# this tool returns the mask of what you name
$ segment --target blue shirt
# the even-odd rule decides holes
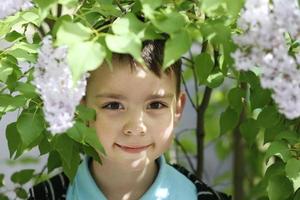
[[[195,185],[186,177],[171,166],[167,164],[163,156],[161,156],[158,160],[159,169],[158,174],[154,182],[141,198],[140,200],[185,200],[187,199],[192,200],[197,199],[197,194]],[[89,170],[88,161],[89,158],[86,158],[80,165],[78,169],[77,173],[72,184],[70,184],[67,193],[67,200],[105,200],[107,199],[102,192],[98,187],[95,182]]]

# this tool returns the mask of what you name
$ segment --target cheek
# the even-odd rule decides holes
[[[96,130],[98,138],[104,147],[104,148],[111,145],[113,142],[115,137],[116,137],[115,133],[119,132],[117,131],[118,127],[117,126],[118,122],[114,121],[113,121],[110,119],[109,119],[103,115],[100,116],[100,113],[97,113],[97,117],[95,122],[93,122],[93,125]]]
[[[164,146],[168,146],[171,144],[173,137],[173,133],[174,125],[173,116],[171,115],[169,115],[152,125],[152,127],[155,127],[155,130],[152,130],[151,132],[156,143],[161,145]]]

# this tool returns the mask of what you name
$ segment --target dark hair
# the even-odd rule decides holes
[[[176,80],[176,96],[178,97],[180,92],[181,82],[181,66],[182,64],[181,59],[178,60],[169,67],[164,71],[162,69],[163,64],[164,52],[165,40],[146,40],[148,41],[144,41],[142,47],[141,56],[143,59],[147,68],[156,75],[156,76],[161,77],[161,73],[171,74],[173,72],[175,76]],[[119,56],[119,59],[128,58],[129,58],[131,66],[133,69],[135,65],[136,67],[136,62],[132,56],[128,54],[119,54],[113,53]]]

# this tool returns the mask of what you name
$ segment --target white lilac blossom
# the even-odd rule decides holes
[[[300,71],[298,70],[300,66],[300,52],[296,52],[294,56],[289,54],[289,47],[286,42],[285,37],[285,33],[289,33],[292,39],[300,41],[300,10],[297,0],[273,0],[272,3],[268,0],[247,0],[239,18],[237,23],[239,28],[243,31],[243,34],[233,36],[233,40],[239,47],[232,55],[235,61],[237,70],[251,70],[254,66],[259,67],[261,72],[260,77],[262,87],[273,90],[272,97],[277,104],[280,112],[284,114],[287,118],[292,119],[296,118],[300,116]]]
[[[31,0],[1,0],[0,7],[0,19],[2,19],[6,18],[6,17],[14,14],[21,10],[26,10],[34,6],[33,5],[31,2]]]
[[[36,86],[39,94],[40,94],[44,104],[43,109],[46,121],[50,124],[48,130],[53,134],[66,132],[65,131],[74,125],[74,121],[73,120],[76,107],[80,102],[81,98],[84,96],[86,87],[86,79],[89,74],[84,74],[80,80],[74,86],[73,83],[72,76],[70,68],[67,62],[67,47],[62,47],[54,48],[52,45],[52,40],[50,36],[46,36],[42,41],[42,45],[39,51],[37,63],[35,67],[34,78],[34,83]]]

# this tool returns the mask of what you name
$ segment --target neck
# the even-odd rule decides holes
[[[155,161],[149,163],[148,164],[146,160],[137,167],[132,167],[132,164],[122,163],[117,163],[113,161],[109,160],[105,158],[101,158],[103,164],[100,164],[93,160],[91,167],[91,171],[96,183],[106,197],[111,200],[113,199],[124,200],[139,199],[148,189],[154,181],[158,171],[158,168]]]

